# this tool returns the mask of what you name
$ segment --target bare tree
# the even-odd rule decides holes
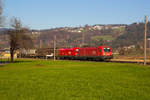
[[[3,5],[2,1],[4,0],[0,0],[0,27],[4,26],[3,25],[4,20],[2,15],[3,11]]]
[[[11,61],[12,63],[14,60],[14,54],[16,51],[16,50],[24,48],[31,48],[32,46],[32,41],[31,37],[27,34],[29,31],[29,29],[27,28],[22,27],[21,21],[16,18],[13,18],[11,21],[11,25],[12,29],[8,32],[10,41],[10,47]]]
[[[2,0],[0,0],[0,16],[2,13]]]

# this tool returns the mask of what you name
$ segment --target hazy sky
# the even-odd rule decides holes
[[[70,26],[80,26],[87,24],[91,25],[98,24],[130,24],[134,22],[139,22],[144,20],[144,15],[146,15],[150,18],[150,0],[4,0],[5,2],[5,15],[8,19],[14,16],[20,18],[24,25],[31,27],[29,28],[38,29],[43,29],[59,27]]]

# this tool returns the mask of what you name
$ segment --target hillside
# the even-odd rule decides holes
[[[144,38],[144,23],[134,23],[132,24],[127,26],[124,32],[124,34],[123,34],[118,37],[117,37],[115,41],[113,41],[113,45],[111,46],[116,47],[120,47],[132,45],[141,46],[143,46]],[[147,37],[150,37],[150,22],[148,22],[147,25]],[[149,46],[149,41],[148,44]]]
[[[55,34],[57,38],[57,47],[66,47],[77,46],[81,45],[82,41],[83,34],[84,34],[85,42],[86,45],[93,46],[98,45],[109,44],[119,36],[124,33],[124,28],[125,30],[126,25],[120,25],[113,24],[115,25],[97,25],[89,26],[87,25],[83,27],[66,27],[50,29],[42,30],[32,30],[27,34],[30,34],[32,37],[34,41],[35,47],[37,48],[41,47],[40,46],[45,48],[50,47],[50,48],[53,47],[53,38]],[[6,30],[4,34],[4,32],[1,32],[0,37],[0,45],[3,49],[5,46],[5,48],[9,46],[8,41],[8,36]]]
[[[39,30],[30,30],[28,34],[31,36],[32,36],[34,44],[34,48],[40,48],[38,47],[47,48],[53,48],[53,43],[54,35],[56,35],[57,41],[56,40],[58,49],[59,48],[62,47],[68,47],[81,46],[82,44],[83,34],[84,36],[84,43],[87,47],[88,46],[109,45],[115,48],[133,45],[140,47],[143,46],[144,30],[144,23],[132,23],[134,24],[126,25],[116,25],[118,24],[110,25],[94,25],[92,26],[86,25],[83,27],[63,27],[51,29]],[[9,38],[7,34],[7,29],[3,28],[1,29],[0,30],[0,47],[3,48],[8,48],[9,46]],[[148,22],[148,28],[147,32],[148,34],[148,38],[150,35],[150,22]],[[148,45],[150,44],[148,41]]]
[[[41,43],[42,47],[53,47],[53,38],[55,34],[57,38],[57,47],[65,47],[78,46],[82,44],[82,40],[83,36],[84,33],[85,43],[86,45],[90,46],[94,46],[107,44],[108,45],[119,36],[124,33],[125,27],[127,26],[123,25],[97,25],[91,26],[85,25],[87,26],[81,27],[72,28],[70,27],[58,28],[45,30],[35,31],[32,32],[33,37],[35,37],[34,40],[36,48],[37,46],[38,48]]]
[[[120,24],[110,24],[108,25],[94,25],[92,26],[86,25],[82,27],[64,27],[51,29],[41,30],[31,30],[28,34],[32,36],[34,43],[34,47],[37,48],[41,47],[46,48],[52,48],[53,46],[53,38],[55,34],[57,38],[57,47],[65,47],[80,46],[82,43],[82,39],[84,34],[84,44],[89,46],[106,45],[112,45],[112,42],[118,38],[120,36],[125,33],[125,29],[127,26],[128,25]],[[1,31],[0,38],[0,47],[3,48],[9,47],[9,45],[8,40],[9,42],[8,36],[6,30],[5,33],[2,33]]]

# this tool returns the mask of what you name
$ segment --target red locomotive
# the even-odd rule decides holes
[[[106,60],[111,59],[113,58],[112,53],[112,51],[110,47],[108,46],[99,46],[97,47],[80,47],[66,48],[62,48],[58,49],[58,51],[57,58],[60,59],[72,59],[87,60]]]

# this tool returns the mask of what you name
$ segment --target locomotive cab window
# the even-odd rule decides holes
[[[110,48],[103,48],[104,52],[110,52]]]
[[[77,52],[79,52],[79,49],[76,49]]]
[[[107,48],[107,51],[110,52],[110,48]]]

